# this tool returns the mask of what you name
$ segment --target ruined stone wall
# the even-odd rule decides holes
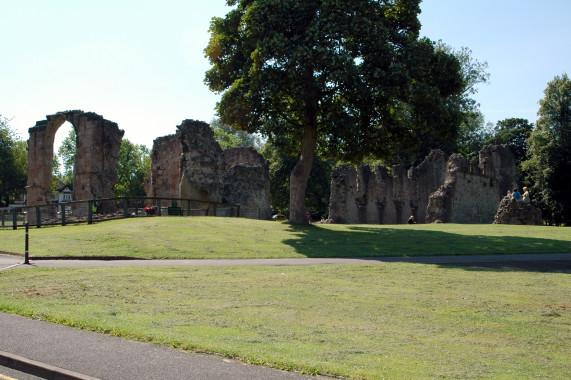
[[[249,217],[266,219],[271,217],[269,170],[262,156],[251,148],[235,148],[223,150],[214,138],[213,131],[207,123],[194,120],[184,120],[177,128],[177,134],[156,139],[153,146],[151,172],[145,187],[148,196],[186,198],[206,202],[221,203],[241,204],[241,214]]]
[[[222,199],[228,199],[230,203],[236,203],[242,205],[241,210],[242,214],[252,218],[267,219],[271,218],[270,197],[270,182],[269,169],[261,155],[254,148],[233,148],[224,150],[223,154],[224,160],[224,178],[223,176],[224,187],[222,193]]]
[[[50,203],[50,185],[52,180],[53,148],[55,135],[58,129],[67,121],[71,123],[76,133],[76,154],[74,164],[74,187],[73,196],[75,200],[85,200],[101,198],[108,198],[113,196],[113,188],[118,179],[116,172],[120,146],[124,132],[118,128],[117,124],[108,120],[97,114],[77,110],[61,112],[47,116],[46,120],[38,121],[35,126],[29,129],[28,152],[28,167],[27,200],[28,205],[37,205]]]
[[[481,166],[477,165],[456,154],[448,157],[441,151],[432,151],[420,165],[407,171],[401,166],[393,167],[391,176],[387,167],[377,165],[373,173],[368,166],[360,166],[355,169],[345,164],[333,170],[332,177],[330,212],[329,218],[335,222],[356,224],[361,223],[398,224],[407,222],[410,215],[414,215],[417,222],[492,223],[505,188],[513,187],[516,180],[513,155],[507,146],[486,147],[480,154]]]
[[[182,146],[177,136],[173,134],[155,139],[153,142],[153,146],[151,154],[151,167],[149,175],[145,182],[145,189],[147,196],[152,197],[178,198],[179,194],[180,170]]]
[[[360,165],[355,169],[348,165],[342,165],[333,169],[329,217],[336,223],[398,224],[407,222],[410,215],[414,215],[418,222],[424,222],[428,200],[428,196],[442,185],[445,179],[447,157],[442,151],[433,151],[419,166],[408,171],[400,165],[393,166],[391,176],[388,168],[384,166],[376,166],[373,173],[368,165]]]
[[[184,120],[182,124],[177,127],[177,136],[182,146],[181,167],[179,190],[180,197],[212,202],[223,202],[221,195],[221,191],[223,187],[222,177],[223,159],[222,150],[219,144],[215,141],[212,129],[207,123],[193,120]]]

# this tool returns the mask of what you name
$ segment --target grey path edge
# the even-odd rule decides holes
[[[44,363],[33,360],[7,352],[0,351],[0,365],[7,367],[40,377],[47,379],[62,380],[99,380],[98,378],[92,377]]]
[[[135,379],[140,380],[171,379],[268,380],[287,380],[318,379],[322,377],[286,371],[260,365],[254,365],[223,357],[218,355],[179,350],[147,342],[127,339],[28,318],[13,314],[0,313],[0,347],[5,352],[0,352],[0,361],[9,361],[5,366],[33,374],[30,370],[43,371],[37,376],[49,379]]]
[[[139,260],[135,259],[123,260],[88,260],[72,259],[58,260],[54,259],[44,260],[40,258],[30,259],[30,266],[35,267],[125,267],[129,266],[138,267],[161,267],[194,266],[198,267],[213,266],[300,266],[354,264],[392,263],[397,262],[430,264],[492,263],[513,262],[540,261],[571,260],[571,253],[554,253],[552,254],[507,254],[485,255],[457,255],[435,256],[399,256],[348,258],[304,258],[260,259],[175,259]],[[4,269],[21,265],[22,260],[18,258],[5,256],[0,262],[0,268],[4,263]]]

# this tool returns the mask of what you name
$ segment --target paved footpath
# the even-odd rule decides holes
[[[443,265],[470,266],[483,266],[515,268],[534,270],[534,265],[538,264],[538,269],[546,267],[550,270],[556,270],[559,266],[565,271],[571,261],[571,253],[558,253],[552,254],[468,255],[446,256],[416,256],[394,257],[348,258],[296,258],[274,259],[208,259],[204,260],[198,259],[176,260],[111,260],[41,259],[31,259],[29,265],[23,265],[23,257],[4,255],[0,254],[0,270],[18,267],[22,268],[29,267],[122,267],[126,266],[143,267],[210,266],[294,266],[317,265],[362,264],[379,264],[397,262]]]
[[[19,316],[0,313],[0,365],[13,368],[45,378],[56,379],[216,379],[254,379],[287,380],[317,378],[296,373],[281,371],[265,367],[245,364],[217,356],[185,352],[136,341],[130,341],[120,338],[36,320],[32,320]]]
[[[249,365],[215,356],[190,353],[110,336],[8,314],[0,313],[0,365],[14,368],[46,378],[61,379],[266,379],[305,379],[310,377],[296,373],[279,371],[264,367]],[[32,260],[29,265],[24,264],[21,257],[0,255],[0,271],[18,268],[59,267],[72,267],[133,266],[144,267],[259,265],[268,266],[332,265],[341,264],[387,264],[393,262],[404,262],[443,265],[471,266],[571,273],[571,254],[535,254],[531,255],[498,255],[360,258],[355,259],[329,258],[220,260]]]

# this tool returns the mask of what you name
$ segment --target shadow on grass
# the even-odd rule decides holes
[[[501,262],[470,263],[438,265],[443,268],[458,267],[470,271],[526,271],[552,273],[562,273],[571,274],[571,260],[546,260],[542,261],[523,261]]]
[[[350,227],[348,231],[337,231],[321,227],[317,225],[290,225],[291,232],[295,234],[297,238],[285,240],[284,244],[292,246],[298,253],[308,257],[328,257],[332,258],[357,257],[399,257],[461,255],[525,254],[530,253],[571,253],[571,241],[512,236],[497,236],[467,235],[438,231],[429,231],[418,229],[379,228],[359,226]],[[475,263],[467,266],[484,270],[488,268],[518,269],[518,266],[523,270],[531,270],[532,265],[512,263],[508,265]]]

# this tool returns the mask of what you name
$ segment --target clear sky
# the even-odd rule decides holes
[[[27,139],[27,130],[48,115],[61,111],[77,109],[94,112],[118,124],[132,142],[150,147],[155,138],[174,133],[183,119],[194,119],[209,122],[215,117],[214,107],[218,97],[203,84],[204,72],[210,68],[203,51],[209,39],[208,28],[212,16],[224,16],[229,10],[224,0],[18,0],[0,0],[0,114],[11,119],[10,126]],[[472,50],[472,58],[489,64],[490,84],[481,86],[476,97],[487,122],[495,123],[505,118],[520,117],[534,122],[546,84],[555,77],[571,70],[571,0],[478,0],[425,0],[421,5],[422,35],[436,41],[440,40],[456,49],[466,47]],[[58,133],[58,139],[65,137]]]

